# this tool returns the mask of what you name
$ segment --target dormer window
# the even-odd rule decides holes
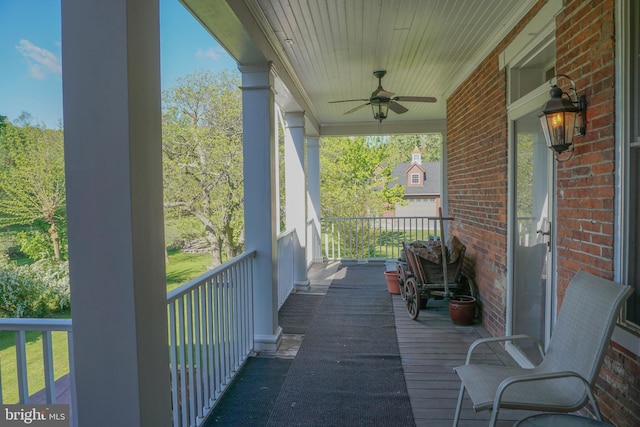
[[[418,185],[421,183],[420,180],[420,174],[418,173],[411,173],[411,181],[410,181],[412,185]]]

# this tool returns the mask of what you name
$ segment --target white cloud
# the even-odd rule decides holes
[[[197,49],[196,53],[196,57],[207,58],[215,60],[219,60],[221,58],[220,53],[215,50],[214,48],[210,47],[207,50]]]
[[[53,53],[43,48],[37,46],[25,39],[21,39],[18,45],[15,46],[18,51],[29,61],[29,70],[32,77],[36,79],[44,79],[47,73],[60,74],[62,71],[60,59]]]

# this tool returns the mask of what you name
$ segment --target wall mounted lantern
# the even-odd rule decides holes
[[[584,135],[586,131],[586,109],[587,107],[585,95],[578,96],[575,87],[575,82],[568,76],[561,74],[556,76],[555,75],[556,83],[559,76],[567,79],[571,82],[571,89],[573,96],[569,93],[562,90],[557,84],[553,84],[550,91],[551,98],[545,105],[540,119],[547,146],[553,150],[558,161],[558,155],[568,150],[571,150],[571,156],[562,160],[568,160],[573,154],[573,139],[575,134],[580,135]]]

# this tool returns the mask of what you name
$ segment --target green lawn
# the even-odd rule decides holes
[[[211,254],[192,254],[180,252],[179,250],[168,250],[169,261],[166,266],[167,286],[167,292],[208,271],[210,267],[212,259]]]

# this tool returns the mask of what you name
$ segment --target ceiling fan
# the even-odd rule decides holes
[[[384,90],[381,83],[381,79],[386,75],[386,70],[373,71],[374,76],[379,80],[378,88],[372,92],[371,97],[367,99],[357,99],[334,101],[328,103],[354,102],[355,101],[366,102],[358,106],[345,112],[344,115],[350,114],[368,105],[371,105],[374,118],[380,122],[387,118],[387,114],[389,109],[398,114],[402,114],[408,111],[408,109],[396,101],[411,102],[428,102],[432,103],[438,101],[433,97],[409,96],[395,96],[394,93]]]

